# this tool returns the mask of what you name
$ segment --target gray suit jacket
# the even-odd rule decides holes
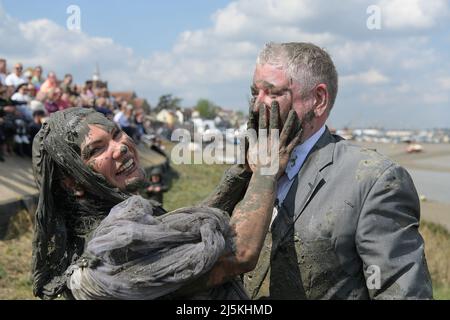
[[[420,204],[412,179],[406,170],[377,152],[352,145],[338,136],[332,135],[327,129],[311,151],[299,172],[282,206],[278,207],[278,214],[269,232],[257,266],[254,271],[243,276],[245,284],[251,298],[266,297],[274,299],[383,299],[432,298],[432,287],[424,252],[424,242],[418,231],[420,216]]]

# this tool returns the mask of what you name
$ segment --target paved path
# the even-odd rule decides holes
[[[36,194],[38,192],[36,188],[33,176],[30,158],[22,158],[13,156],[15,157],[5,157],[5,162],[0,162],[0,204],[8,203],[8,202],[20,200],[24,196]]]

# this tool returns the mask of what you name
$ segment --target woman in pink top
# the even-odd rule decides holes
[[[54,72],[50,72],[46,80],[41,86],[39,91],[43,93],[48,93],[50,90],[58,88],[57,87],[57,78],[55,73]]]

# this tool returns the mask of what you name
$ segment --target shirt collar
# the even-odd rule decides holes
[[[303,143],[295,147],[290,156],[288,164],[285,170],[286,175],[288,176],[289,180],[293,179],[299,171],[308,154],[319,139],[325,131],[325,124],[320,129]]]

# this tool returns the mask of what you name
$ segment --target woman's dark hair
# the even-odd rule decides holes
[[[15,93],[19,92],[22,87],[24,87],[28,86],[28,83],[24,83],[20,84],[15,90],[14,93]]]
[[[79,108],[71,108],[51,114],[49,121],[45,122],[33,141],[33,170],[40,195],[35,217],[35,231],[33,243],[32,271],[33,275],[33,294],[44,299],[54,298],[65,291],[67,277],[64,271],[82,254],[86,237],[107,214],[112,207],[129,196],[109,184],[103,176],[95,172],[83,163],[80,154],[80,146],[89,130],[88,124],[92,124],[109,127],[115,125],[102,115],[91,109]],[[77,199],[69,188],[65,187],[62,181],[67,177],[71,177],[85,192],[83,199]]]

